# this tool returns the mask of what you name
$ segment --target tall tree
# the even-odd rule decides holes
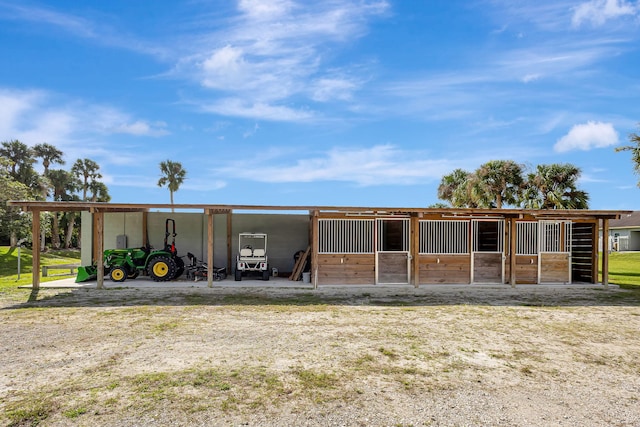
[[[53,190],[53,197],[54,201],[67,201],[72,200],[72,194],[80,188],[80,181],[71,172],[60,169],[54,169],[48,171],[49,182],[50,180]],[[59,214],[57,212],[53,212],[52,225],[52,246],[57,249],[60,248]]]
[[[475,173],[479,191],[485,195],[487,199],[494,203],[496,208],[501,209],[504,204],[516,204],[518,200],[518,196],[523,182],[523,166],[511,160],[492,160],[482,165]]]
[[[179,190],[179,186],[183,183],[187,173],[183,168],[180,162],[174,162],[170,160],[167,160],[160,163],[159,167],[162,175],[158,182],[159,187],[167,186],[170,192],[170,201],[173,206],[174,200],[173,193]]]
[[[636,133],[629,134],[629,139],[632,145],[620,147],[616,147],[616,152],[625,151],[630,151],[632,156],[632,160],[634,164],[634,172],[638,175],[640,175],[640,134]],[[637,184],[640,188],[640,179]]]
[[[29,236],[29,216],[22,213],[20,209],[7,205],[7,200],[29,200],[33,198],[31,191],[27,186],[17,181],[11,176],[12,162],[5,158],[0,157],[0,237],[9,238],[11,247],[15,247],[19,237]]]
[[[91,191],[91,202],[108,202],[111,200],[111,196],[109,194],[107,186],[103,183],[98,181],[92,181],[89,186],[89,190]]]
[[[43,175],[45,179],[41,183],[41,188],[43,200],[46,200],[49,188],[51,188],[51,184],[48,176],[49,170],[49,166],[53,163],[64,164],[63,155],[62,151],[51,145],[46,143],[42,143],[34,146],[33,151],[35,157],[41,159],[44,170]],[[41,246],[41,250],[45,250],[46,236],[46,227],[42,227]],[[57,213],[54,211],[53,215],[57,220]],[[52,241],[53,239],[54,233],[52,229]],[[53,220],[52,222],[52,228],[53,226]],[[47,224],[44,221],[43,224]]]
[[[471,196],[468,190],[470,179],[472,174],[469,172],[462,169],[455,169],[452,173],[445,176],[444,175],[438,188],[438,198],[449,202],[452,207],[468,207],[474,203],[471,200]]]
[[[47,176],[49,171],[49,166],[52,164],[58,164],[62,165],[66,162],[63,159],[63,152],[58,149],[54,146],[46,143],[42,143],[34,146],[33,151],[35,157],[41,159],[44,170],[44,175]]]
[[[72,173],[81,180],[81,188],[83,195],[82,200],[87,201],[87,193],[89,190],[92,182],[102,178],[102,175],[98,172],[100,168],[98,164],[94,161],[86,158],[76,160],[71,170]]]
[[[570,164],[544,164],[537,166],[535,171],[528,174],[526,183],[520,198],[520,205],[525,208],[536,209],[588,209],[589,194],[584,191],[577,188],[577,182],[582,171],[574,165]]]
[[[12,162],[10,169],[10,175],[17,181],[26,185],[35,191],[38,187],[38,183],[37,174],[32,166],[36,161],[33,150],[23,143],[17,140],[11,141],[6,141],[1,143],[0,151],[0,155],[8,159]]]

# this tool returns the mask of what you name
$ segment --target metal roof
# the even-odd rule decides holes
[[[459,216],[475,216],[498,215],[506,217],[515,217],[525,215],[543,218],[580,218],[617,219],[624,215],[633,214],[633,211],[613,210],[538,210],[509,208],[505,209],[449,208],[385,207],[338,206],[318,206],[246,205],[212,204],[146,204],[124,203],[82,202],[19,201],[8,201],[9,205],[21,207],[24,211],[79,211],[102,212],[141,212],[156,209],[171,209],[185,211],[196,211],[200,210],[206,213],[230,213],[234,211],[301,211],[329,213],[388,214],[408,214],[412,213],[433,214],[441,214]]]

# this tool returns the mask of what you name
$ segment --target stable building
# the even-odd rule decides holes
[[[175,218],[178,225],[177,245],[180,254],[194,253],[210,266],[226,266],[231,273],[238,248],[237,237],[240,232],[263,232],[269,235],[269,261],[276,270],[286,274],[295,268],[293,254],[302,250],[308,254],[310,279],[313,286],[334,285],[408,285],[417,286],[443,284],[502,284],[506,285],[533,284],[608,283],[608,247],[605,239],[600,266],[598,238],[599,228],[609,234],[609,222],[629,213],[625,211],[423,208],[297,206],[125,204],[89,202],[46,202],[20,201],[10,203],[34,214],[34,272],[39,270],[39,215],[40,211],[82,211],[82,264],[95,264],[102,272],[102,251],[123,244],[128,247],[151,246],[160,247],[165,218]],[[98,287],[102,287],[104,278],[98,273]],[[34,288],[40,282],[34,274]],[[166,212],[174,208],[178,213]],[[209,286],[213,284],[209,273]]]

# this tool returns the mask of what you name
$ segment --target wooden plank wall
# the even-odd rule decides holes
[[[594,255],[594,236],[597,235],[597,229],[593,223],[573,223],[572,228],[572,282],[578,282],[595,283],[593,272],[593,265]]]
[[[566,253],[543,253],[539,255],[541,264],[540,283],[569,283],[569,255]]]
[[[538,255],[516,255],[516,284],[538,284]]]
[[[397,284],[404,284],[408,283],[408,257],[406,253],[402,252],[384,252],[382,253],[378,253],[378,283]]]
[[[474,266],[473,281],[476,283],[500,283],[502,275],[502,253],[492,253],[488,252],[484,253],[479,252],[474,254]]]
[[[456,255],[446,254],[440,255],[419,255],[419,279],[420,284],[470,284],[470,254]]]
[[[351,285],[370,285],[375,283],[375,254],[318,254],[318,285],[336,284]]]

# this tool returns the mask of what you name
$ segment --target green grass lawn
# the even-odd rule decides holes
[[[626,288],[640,288],[640,252],[614,252],[610,254],[609,261],[609,283],[616,284]]]
[[[21,248],[20,278],[18,281],[18,249],[5,246],[0,246],[0,291],[4,291],[15,288],[21,285],[27,285],[32,283],[32,250],[25,248]],[[41,253],[41,265],[72,264],[80,264],[80,250],[62,250],[50,251]],[[44,282],[59,279],[64,276],[50,276],[41,278],[41,282]],[[54,274],[63,273],[64,270],[54,272]]]

